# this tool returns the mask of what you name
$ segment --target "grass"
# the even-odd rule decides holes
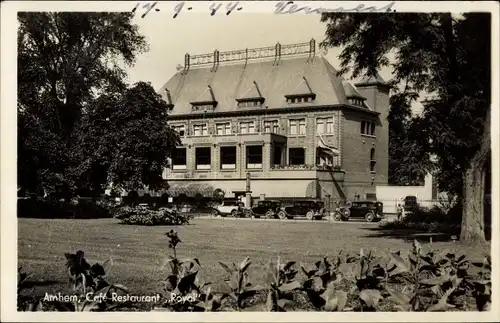
[[[207,219],[194,219],[190,225],[177,227],[161,226],[150,227],[122,225],[115,219],[78,220],[70,220],[18,219],[18,265],[32,275],[32,279],[39,282],[28,292],[35,295],[65,291],[67,284],[64,253],[83,250],[89,263],[102,262],[111,257],[115,263],[108,276],[108,282],[126,285],[134,295],[155,293],[160,287],[160,281],[168,275],[168,268],[161,269],[163,261],[170,252],[165,232],[171,229],[177,230],[182,241],[178,248],[179,258],[195,257],[200,260],[202,267],[200,275],[204,280],[213,282],[213,289],[220,290],[225,287],[223,280],[226,274],[217,262],[239,262],[247,256],[252,260],[250,275],[254,284],[264,284],[265,269],[270,259],[276,260],[279,255],[284,261],[293,260],[304,263],[309,267],[326,254],[335,255],[341,250],[348,252],[359,252],[360,248],[378,253],[400,250],[410,250],[411,244],[404,240],[370,236],[369,229],[377,226],[373,224],[357,223],[339,223],[296,221],[263,221]],[[490,252],[485,247],[471,246],[448,242],[433,243],[434,249],[445,249],[465,255],[472,260],[481,260],[485,254]]]

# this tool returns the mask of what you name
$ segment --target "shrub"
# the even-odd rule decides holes
[[[31,199],[24,199],[18,200],[17,216],[21,218],[28,218],[67,219],[85,219],[108,218],[113,217],[107,207],[89,201],[81,200],[77,201],[77,204],[73,204],[59,201],[30,198]]]
[[[461,218],[461,210],[460,203],[455,203],[452,207],[446,210],[439,206],[434,206],[430,208],[418,207],[401,219],[389,222],[382,222],[380,225],[381,228],[389,230],[412,230],[429,232],[434,233],[444,233],[457,236],[460,234]]]
[[[146,207],[134,207],[126,206],[115,209],[114,217],[121,220],[121,223],[132,225],[183,225],[188,224],[191,217],[190,215],[180,214],[177,211],[166,208],[160,208],[156,211]]]

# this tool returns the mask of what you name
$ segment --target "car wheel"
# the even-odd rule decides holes
[[[212,212],[212,216],[216,217],[219,216],[219,212],[217,210],[213,210]]]
[[[253,214],[254,213],[250,210],[245,210],[244,214],[245,216],[246,217],[251,218]],[[255,217],[257,217],[256,215]]]
[[[274,217],[274,212],[270,210],[269,210],[265,213],[265,217],[270,219]]]
[[[238,213],[238,211],[236,210],[232,210],[231,212],[231,216],[236,217],[237,217]]]
[[[312,220],[314,216],[314,212],[313,211],[309,211],[306,213],[306,217],[308,220]]]
[[[278,218],[281,219],[285,219],[287,216],[285,212],[286,211],[279,211],[278,214]]]
[[[342,214],[338,211],[334,212],[334,213],[333,217],[335,221],[339,221],[343,219],[343,218]]]
[[[367,214],[366,212],[365,218],[367,222],[373,222],[375,219],[376,218],[373,212],[368,212]]]

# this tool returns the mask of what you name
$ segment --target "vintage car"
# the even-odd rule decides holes
[[[321,219],[326,215],[326,211],[324,207],[324,203],[322,201],[311,199],[305,200],[297,200],[293,202],[282,207],[281,208],[277,215],[279,219],[286,219],[284,218],[292,219],[296,217],[301,217],[305,216],[308,220],[317,219]]]
[[[334,219],[338,221],[347,221],[351,218],[364,218],[368,222],[378,222],[384,217],[383,212],[383,203],[375,201],[353,201],[345,205],[338,207],[334,214]]]
[[[257,205],[256,205],[251,208],[246,210],[247,214],[246,216],[249,217],[253,216],[257,218],[264,216],[267,218],[276,218],[281,206],[281,202],[280,201],[272,200],[260,200],[262,201],[258,201]]]
[[[244,216],[243,215],[243,203],[239,201],[225,200],[221,204],[214,207],[212,213],[213,216],[225,216],[230,215],[234,217]]]

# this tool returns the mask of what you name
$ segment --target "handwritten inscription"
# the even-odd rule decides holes
[[[234,2],[214,2],[208,7],[208,11],[211,16],[215,16],[221,8],[225,8],[225,14],[230,15],[234,11],[241,11],[243,8],[239,4],[239,0]],[[150,2],[142,4],[138,2],[131,12],[136,12],[140,8],[144,9],[145,12],[140,16],[143,18],[157,5],[157,2],[148,3]],[[186,1],[178,2],[174,7],[174,13],[173,18],[177,18],[182,11],[190,11],[194,8],[190,6],[186,6]],[[159,11],[161,10],[155,7],[155,11]]]
[[[333,12],[396,12],[392,9],[395,4],[394,1],[382,7],[378,7],[374,6],[367,7],[363,4],[360,4],[354,8],[345,8],[341,7],[333,8],[324,8],[320,7],[316,8],[308,6],[299,6],[293,3],[295,1],[289,1],[285,2],[278,2],[275,6],[274,14],[291,14],[301,12],[308,14],[315,13],[319,14]]]
[[[152,3],[147,3],[143,4],[142,8],[146,10],[145,11],[141,16],[141,18],[143,18],[156,6],[157,2],[156,1]],[[140,7],[140,3],[137,3],[135,7],[134,7],[132,11],[133,13]],[[160,9],[156,8],[155,11],[160,11]]]
[[[346,8],[342,7],[330,8],[304,6],[300,6],[294,3],[294,1],[281,1],[276,4],[274,12],[276,14],[291,14],[303,12],[307,14],[315,13],[319,14],[333,12],[396,12],[393,8],[396,2],[394,1],[384,6],[367,6],[363,4],[360,4],[353,8]],[[231,14],[234,11],[240,11],[244,8],[240,5],[240,1],[236,1],[232,2],[212,2],[208,8],[208,11],[211,16],[215,16],[220,11],[218,10],[224,11],[227,16]],[[141,16],[142,19],[153,10],[159,13],[160,9],[156,7],[157,1],[140,4],[142,3],[138,2],[132,10],[132,12],[136,12],[140,8],[144,10],[143,14]],[[177,3],[174,7],[174,13],[173,18],[177,18],[181,12],[194,10],[192,6],[187,6],[185,1]]]

